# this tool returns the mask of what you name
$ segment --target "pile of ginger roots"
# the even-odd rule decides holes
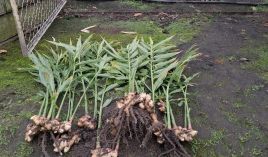
[[[110,148],[106,147],[101,147],[100,144],[96,144],[96,149],[91,150],[91,157],[117,157],[119,149],[119,141],[126,136],[132,134],[136,131],[136,134],[145,134],[141,144],[144,148],[152,134],[157,138],[157,143],[162,144],[169,141],[166,134],[168,132],[173,134],[177,141],[184,141],[191,142],[198,132],[190,127],[187,128],[179,126],[175,126],[172,128],[167,128],[161,119],[166,111],[165,103],[161,101],[155,104],[149,94],[143,93],[138,94],[138,93],[133,92],[126,95],[126,96],[116,101],[111,111],[105,112],[102,121],[103,125],[100,129],[100,136],[104,139],[111,137],[114,143],[110,145]],[[78,143],[81,139],[79,131],[72,131],[72,121],[66,121],[62,122],[56,118],[51,120],[42,116],[35,115],[31,117],[31,123],[26,127],[25,140],[30,143],[35,137],[43,133],[50,133],[54,140],[53,147],[54,145],[54,151],[60,153],[60,154],[68,152],[73,145]],[[78,119],[76,124],[80,129],[83,128],[89,130],[96,130],[97,126],[96,120],[92,118],[88,115],[84,115]],[[136,127],[141,124],[144,128],[145,132],[137,132],[137,130],[132,129]],[[100,143],[106,143],[102,139]],[[189,154],[185,152],[185,156],[189,156]]]

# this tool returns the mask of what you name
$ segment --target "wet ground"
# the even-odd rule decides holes
[[[105,14],[96,13],[92,14],[85,13],[67,14],[56,19],[37,48],[40,52],[45,52],[45,47],[49,44],[44,40],[53,37],[62,41],[69,41],[70,38],[75,39],[80,35],[84,37],[90,35],[79,31],[87,26],[98,25],[91,31],[95,34],[94,38],[98,40],[102,36],[110,40],[114,40],[123,44],[133,39],[135,35],[122,34],[121,31],[134,31],[139,36],[152,37],[156,40],[160,40],[175,34],[173,41],[183,51],[195,43],[203,55],[200,59],[190,64],[187,73],[192,74],[199,72],[199,77],[195,79],[196,86],[191,89],[190,102],[192,114],[193,127],[199,131],[198,137],[190,144],[185,144],[193,156],[202,157],[264,157],[268,156],[268,72],[268,18],[267,13],[239,13],[235,14],[225,13],[199,13],[195,12],[189,13],[175,13],[180,9],[170,6],[174,12],[168,13],[157,12],[148,14],[143,13],[139,16],[134,16],[134,13],[122,14],[123,13]],[[14,42],[2,47],[9,52],[0,56],[0,114],[0,143],[1,157],[12,156],[34,156],[39,157],[41,152],[38,148],[38,142],[31,144],[23,143],[23,130],[27,123],[27,119],[38,109],[38,102],[35,95],[38,87],[27,73],[21,73],[16,69],[29,64],[28,59],[18,56],[19,52],[18,44]],[[136,143],[124,146],[120,156],[155,156],[161,147],[153,145],[146,149],[140,149]],[[89,142],[83,142],[74,147],[66,156],[88,156],[90,147]],[[95,3],[82,2],[93,9],[102,11],[106,8],[125,11],[122,7],[116,8],[115,2]],[[168,7],[167,5],[157,4],[145,4],[129,2],[122,2],[124,6],[138,12],[149,6]],[[249,7],[245,6],[233,6],[232,12]],[[209,6],[216,10],[218,6]],[[94,143],[94,137],[88,136]],[[50,151],[51,156],[58,156]],[[71,9],[67,5],[66,10]]]

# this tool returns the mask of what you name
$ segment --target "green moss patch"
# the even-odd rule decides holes
[[[24,71],[19,70],[19,68],[28,68],[31,62],[27,57],[23,57],[20,51],[20,48],[18,44],[19,43],[13,42],[2,48],[8,51],[6,54],[0,55],[0,67],[1,65],[0,72],[0,90],[2,90],[8,88],[16,89],[19,92],[26,94],[33,93],[37,90],[37,86],[30,74]]]
[[[187,18],[183,18],[177,21],[172,23],[168,26],[165,28],[171,35],[175,35],[176,38],[178,42],[183,43],[189,42],[190,41],[201,31],[203,27],[211,21],[211,17],[205,16],[201,16],[203,17],[195,17]]]

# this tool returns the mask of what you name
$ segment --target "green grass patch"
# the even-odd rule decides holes
[[[199,16],[197,17],[183,18],[178,20],[178,21],[171,23],[168,27],[164,28],[172,35],[176,35],[175,36],[178,42],[183,43],[190,41],[202,30],[203,26],[207,24],[211,21],[211,17],[207,16]]]
[[[21,126],[22,122],[30,118],[34,111],[35,112],[36,112],[35,105],[32,100],[27,99],[22,101],[20,100],[26,98],[19,95],[7,95],[6,98],[7,100],[0,102],[0,106],[4,107],[0,109],[0,152],[5,152],[0,155],[0,156],[1,157],[1,155],[5,156],[24,156],[21,150],[25,150],[25,145],[21,145],[19,144],[23,138],[23,137],[20,136],[22,134],[19,134],[20,140],[16,140],[14,141],[13,139],[18,137],[18,134],[21,130],[19,129],[23,129],[22,132],[26,128],[21,128]],[[15,146],[18,145],[18,150],[20,150],[21,151],[16,151],[16,155],[12,152],[9,150],[10,146]],[[7,154],[11,154],[12,155],[7,155]],[[3,105],[6,104],[6,106]],[[8,101],[11,100],[13,101]]]
[[[193,154],[194,157],[203,157],[207,156],[212,157],[217,157],[220,155],[218,154],[213,149],[213,147],[221,143],[224,137],[224,130],[216,130],[211,132],[210,138],[206,139],[194,139],[191,145],[192,150]]]
[[[237,109],[240,109],[246,106],[244,105],[246,104],[242,103],[244,102],[238,101],[233,103],[233,107]]]
[[[30,146],[31,145],[25,142],[20,142],[22,143],[19,143],[16,149],[15,153],[15,157],[28,157],[32,154],[33,150],[34,149]]]
[[[58,40],[63,42],[67,42],[71,39],[73,40],[77,39],[80,34],[83,38],[88,37],[89,33],[82,33],[80,30],[87,27],[95,25],[99,26],[96,33],[96,29],[91,33],[95,34],[94,39],[99,40],[103,37],[107,39],[107,40],[118,41],[122,43],[127,43],[131,41],[134,37],[138,36],[143,37],[147,39],[151,36],[156,42],[164,39],[170,36],[174,35],[175,37],[173,41],[177,44],[184,43],[189,41],[201,31],[203,27],[211,21],[211,16],[201,15],[203,16],[196,16],[192,17],[182,18],[174,22],[167,26],[162,27],[156,22],[146,18],[138,21],[136,20],[129,20],[125,21],[117,20],[112,20],[106,17],[100,18],[80,18],[66,17],[62,19],[55,21],[46,34],[44,38],[50,40],[54,37]],[[121,31],[126,31],[135,32],[138,34],[136,35],[122,34]],[[44,47],[48,44],[45,42],[41,42],[38,47]],[[123,3],[130,3],[127,1]],[[166,31],[168,33],[162,33]],[[79,25],[76,24],[79,23]],[[133,2],[134,3],[138,2]]]
[[[14,135],[15,134],[17,129],[18,129],[18,126],[14,123],[16,123],[17,119],[14,115],[7,111],[3,112],[0,112],[1,114],[0,119],[1,117],[0,124],[1,124],[0,127],[0,146],[7,145],[9,144],[10,140]]]
[[[250,62],[243,65],[243,68],[248,69],[254,71],[259,74],[264,79],[268,81],[268,44],[266,43],[267,44],[263,43],[265,44],[255,47],[256,48],[251,47],[244,50],[245,55],[250,59]]]
[[[266,5],[258,5],[260,6],[252,7],[252,9],[253,11],[258,12],[268,12],[268,6]],[[267,3],[268,5],[268,2]]]
[[[224,113],[223,111],[224,116],[226,117],[228,121],[235,124],[238,123],[239,120],[235,113],[231,112],[229,112],[225,111]]]
[[[143,3],[142,1],[130,0],[121,0],[120,3],[124,5],[126,5],[134,9],[140,10],[143,11],[148,11],[153,9],[154,8],[154,4]]]

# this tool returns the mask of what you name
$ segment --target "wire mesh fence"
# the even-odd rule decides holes
[[[16,0],[10,0],[12,9],[13,9],[13,14],[15,19],[18,35],[20,39],[21,49],[22,47],[22,53],[25,55],[29,54],[34,48],[45,32],[56,17],[65,4],[67,0],[20,0],[14,1]]]

